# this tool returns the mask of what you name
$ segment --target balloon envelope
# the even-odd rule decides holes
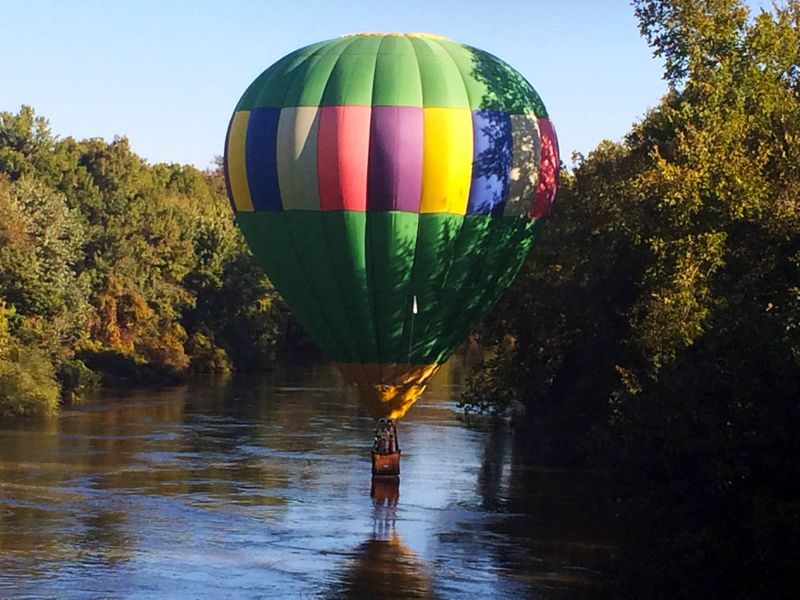
[[[420,34],[361,34],[318,43],[289,54],[262,73],[245,91],[230,121],[225,150],[226,182],[237,222],[257,260],[303,325],[359,392],[359,396],[374,417],[400,418],[419,396],[436,370],[452,353],[515,277],[553,200],[559,164],[556,136],[543,104],[531,85],[508,65],[488,53],[438,37]]]

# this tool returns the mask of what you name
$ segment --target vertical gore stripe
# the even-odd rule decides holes
[[[249,186],[254,210],[281,211],[281,203],[278,179],[276,157],[277,133],[279,117],[281,110],[277,108],[256,108],[251,111],[246,137],[246,163]]]
[[[261,107],[282,107],[286,92],[285,87],[293,73],[302,65],[317,51],[330,45],[330,42],[320,42],[293,52],[276,62],[261,74],[247,89],[237,105],[237,110],[250,110]]]
[[[500,111],[474,111],[472,115],[473,123],[473,153],[472,176],[467,213],[501,216],[508,195],[510,170],[512,165],[512,146],[511,123],[508,113]]]
[[[539,175],[540,153],[540,144],[538,123],[535,116],[531,114],[510,114],[512,139],[512,163],[509,196],[504,211],[504,216],[523,216],[528,214],[533,204]]]
[[[321,209],[325,211],[345,209],[365,212],[367,204],[367,173],[371,106],[325,106],[320,108],[320,119],[318,151],[319,192]]]
[[[407,343],[412,352],[408,360],[415,363],[424,362],[431,356],[437,356],[442,336],[441,320],[447,306],[454,306],[457,311],[462,307],[453,304],[454,290],[446,285],[451,267],[456,257],[458,236],[465,220],[464,216],[448,214],[428,214],[420,216],[412,277],[412,292],[417,295],[418,309],[412,334],[409,322]]]
[[[286,302],[292,307],[292,312],[308,331],[314,340],[328,352],[336,347],[321,307],[315,303],[315,299],[305,278],[303,268],[294,246],[286,221],[288,213],[271,211],[238,213],[236,219],[255,258],[261,265]]]
[[[408,38],[397,36],[387,36],[382,39],[375,65],[374,82],[371,102],[373,106],[401,106],[422,107],[422,90],[419,67],[414,49]]]
[[[319,107],[290,107],[281,110],[277,131],[277,155],[276,160],[281,202],[284,210],[296,209],[319,210],[320,206],[319,189],[317,173],[317,143],[319,124]]]
[[[367,213],[360,211],[331,211],[321,213],[330,250],[332,268],[337,280],[338,292],[348,317],[348,326],[358,351],[352,358],[360,361],[377,360],[377,351],[372,299],[368,285],[366,260],[367,244],[366,232]],[[347,261],[340,258],[347,257]]]
[[[228,141],[226,150],[227,170],[232,198],[237,211],[253,211],[253,205],[248,184],[245,154],[246,136],[250,115],[250,111],[240,111],[234,113],[230,123]]]
[[[539,118],[538,122],[541,144],[541,157],[538,183],[534,202],[530,214],[531,218],[543,218],[549,214],[556,192],[559,167],[559,155],[556,134],[551,122],[545,118]]]
[[[325,106],[349,106],[356,105],[369,106],[371,103],[377,53],[382,39],[376,37],[354,38],[352,42],[343,49],[334,66],[327,81],[321,102]]]
[[[418,107],[405,106],[373,106],[371,124],[369,150],[369,165],[367,207],[370,211],[396,210],[410,212],[419,212],[423,167],[423,109]]]
[[[408,348],[403,342],[404,322],[410,307],[410,285],[418,227],[419,214],[399,211],[367,212],[366,229],[366,260],[369,294],[374,304],[376,347],[379,354],[379,362],[401,362],[406,360]],[[384,379],[392,373],[391,369],[381,370],[381,375]]]
[[[437,107],[470,108],[470,103],[466,88],[458,67],[449,54],[434,40],[410,37],[409,39],[416,52],[420,75],[423,100],[423,107]]]
[[[470,187],[473,150],[472,112],[468,109],[442,108],[424,108],[423,178],[420,208],[420,213],[443,212],[465,215]]]
[[[333,69],[341,53],[354,39],[350,38],[345,38],[330,42],[313,53],[310,58],[288,74],[284,80],[279,83],[282,94],[280,106],[319,106]]]
[[[468,98],[470,109],[482,109],[491,95],[487,82],[486,71],[491,71],[491,63],[481,60],[480,56],[474,50],[451,41],[442,39],[432,41],[445,51],[460,73],[463,88]]]

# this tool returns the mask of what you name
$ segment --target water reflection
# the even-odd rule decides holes
[[[333,598],[435,598],[428,568],[424,561],[404,543],[396,528],[397,520],[396,512],[399,499],[399,479],[373,478],[371,492],[374,506],[372,535],[351,552],[343,568],[338,582],[327,596]]]
[[[361,598],[437,598],[433,592],[431,580],[424,562],[404,544],[398,533],[393,532],[388,539],[369,539],[358,546],[342,575],[339,587],[331,593],[328,597],[346,599]]]
[[[391,584],[394,597],[545,596],[588,589],[610,548],[592,497],[600,482],[596,474],[540,469],[516,445],[508,429],[465,423],[453,407],[463,365],[456,362],[444,367],[424,398],[399,426],[404,450],[401,487],[370,488],[370,450],[373,425],[334,371],[322,367],[283,370],[263,377],[199,380],[183,388],[101,397],[97,403],[45,421],[10,423],[0,426],[0,597],[44,596],[49,597],[360,597]]]

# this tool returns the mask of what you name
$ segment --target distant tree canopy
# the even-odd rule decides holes
[[[235,368],[260,369],[273,357],[287,329],[288,312],[247,251],[233,224],[219,168],[203,172],[189,166],[148,164],[131,151],[127,139],[120,137],[112,141],[60,139],[50,133],[48,122],[26,106],[16,113],[0,112],[0,336],[4,341],[0,359],[0,414],[47,412],[57,406],[58,389],[69,396],[98,381],[93,372],[104,372],[107,383],[173,380],[187,370],[220,372]],[[24,395],[10,383],[12,377],[25,378],[30,389],[37,388],[47,402],[9,401],[6,397]],[[22,352],[34,356],[41,367],[34,375],[21,360],[12,360]]]
[[[501,411],[515,400],[527,406],[529,436],[546,460],[570,463],[596,461],[611,467],[626,487],[620,493],[623,530],[639,536],[638,553],[622,554],[623,576],[614,597],[778,597],[796,583],[800,516],[800,222],[800,3],[794,0],[753,16],[740,0],[634,0],[633,4],[643,35],[664,62],[668,93],[619,143],[606,141],[586,157],[577,156],[574,171],[564,173],[554,212],[518,281],[483,327],[484,339],[496,342],[492,357],[472,379],[463,400],[468,408]]]

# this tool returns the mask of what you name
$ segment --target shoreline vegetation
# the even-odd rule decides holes
[[[263,370],[277,357],[316,352],[248,252],[231,216],[220,166],[206,171],[174,164],[149,164],[131,151],[127,138],[78,140],[53,136],[46,120],[24,105],[18,113],[0,112],[0,417],[53,414],[62,402],[79,402],[82,394],[101,385],[160,385],[179,382],[190,372],[222,373],[234,370]]]
[[[800,583],[800,172],[800,0],[790,0],[755,14],[740,0],[633,0],[641,32],[665,66],[666,94],[619,142],[605,141],[564,171],[553,213],[515,283],[473,336],[488,349],[486,362],[470,378],[461,404],[466,410],[499,413],[525,407],[519,436],[542,464],[603,469],[615,482],[609,501],[621,537],[599,594],[611,598],[792,598]],[[233,224],[219,167],[206,171],[179,165],[149,164],[131,152],[127,139],[57,139],[30,107],[0,114],[0,416],[45,414],[100,383],[162,383],[185,373],[259,370],[277,358],[316,352],[249,254]]]
[[[800,575],[800,279],[800,1],[790,0],[753,14],[740,0],[633,0],[641,33],[664,63],[668,92],[619,142],[605,141],[586,156],[574,156],[575,169],[563,172],[552,216],[515,283],[480,329],[480,337],[490,348],[488,360],[472,375],[462,401],[467,410],[503,413],[516,404],[526,407],[525,438],[541,462],[569,466],[598,465],[616,480],[612,503],[622,541],[605,587],[610,598],[780,598],[796,596]]]

